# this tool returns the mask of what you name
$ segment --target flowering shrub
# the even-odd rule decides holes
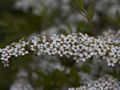
[[[2,49],[0,49],[1,55],[1,59],[5,65],[8,65],[9,60],[12,56],[16,57],[21,56],[23,56],[29,53],[29,51],[31,51],[38,55],[39,55],[44,52],[45,53],[46,53],[49,55],[57,55],[61,57],[65,56],[69,58],[73,57],[72,58],[77,62],[81,61],[85,61],[88,59],[92,58],[92,57],[97,55],[98,56],[104,60],[107,61],[109,67],[110,66],[114,66],[118,61],[119,63],[120,53],[120,44],[119,40],[116,41],[110,38],[108,39],[91,37],[86,34],[78,33],[71,33],[73,34],[66,35],[66,36],[62,34],[61,35],[43,36],[35,36],[31,41],[27,41],[21,40],[17,43],[13,43],[10,45],[9,45]],[[27,48],[28,47],[30,48]]]
[[[66,90],[71,87],[78,89],[92,90],[95,89],[97,90],[106,88],[104,89],[120,90],[119,86],[119,82],[114,79],[120,80],[120,67],[119,62],[120,58],[120,31],[114,31],[120,29],[120,5],[119,0],[1,0],[0,3],[1,8],[0,11],[0,54],[0,58],[4,66],[12,65],[8,68],[4,68],[1,65],[0,78],[0,89],[3,90],[49,90]],[[115,77],[110,80],[106,77],[101,80],[97,79],[107,74]],[[22,75],[18,74],[21,69],[25,71]],[[111,28],[113,30],[106,31],[102,33],[105,29]],[[86,34],[97,36],[93,37],[81,33],[88,33]],[[17,41],[20,40],[19,42],[15,42],[11,44],[8,44],[13,41]],[[24,37],[29,39],[19,39]],[[109,67],[113,65],[115,67]],[[56,33],[58,35],[53,35]],[[97,35],[101,33],[98,37]],[[31,37],[36,36],[33,38]]]

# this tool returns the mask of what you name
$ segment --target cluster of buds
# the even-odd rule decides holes
[[[34,38],[31,43],[31,50],[37,52],[37,55],[39,55],[44,52],[45,53],[47,53],[49,55],[57,55],[61,57],[65,56],[69,58],[71,57],[78,62],[81,61],[86,61],[86,60],[91,58],[96,55],[100,57],[104,60],[106,60],[109,66],[114,66],[118,61],[120,57],[120,42],[115,42],[110,39],[106,40],[105,40],[98,38],[91,37],[86,34],[78,33],[71,33],[73,34],[66,35],[66,36],[62,34],[60,35],[45,36],[41,37],[34,37]]]
[[[18,43],[15,43],[15,42],[10,45],[7,45],[5,48],[1,49],[0,50],[1,56],[1,60],[2,60],[4,65],[6,66],[10,65],[8,63],[10,58],[13,56],[14,57],[23,56],[29,53],[26,49],[25,47],[30,43],[28,42],[27,42],[21,39]]]
[[[89,82],[85,85],[81,86],[76,89],[70,89],[73,90],[120,90],[120,82],[119,82],[115,79],[109,76],[105,76],[101,78],[99,78],[99,79],[95,81],[91,81]]]
[[[77,62],[81,61],[85,61],[93,57],[94,56],[98,56],[107,62],[109,66],[114,66],[118,61],[119,63],[120,55],[120,43],[118,40],[117,42],[110,39],[104,40],[105,39],[91,37],[86,34],[78,33],[71,33],[73,34],[66,35],[66,36],[62,34],[60,35],[42,36],[35,36],[32,40],[28,42],[24,41],[20,41],[19,43],[14,43],[8,46],[6,46],[6,48],[1,49],[1,59],[4,61],[8,61],[8,60],[11,56],[15,56],[16,57],[22,55],[28,54],[28,52],[25,48],[26,46],[30,47],[30,50],[34,52],[38,55],[42,55],[40,54],[43,53],[43,52],[48,54],[49,55],[57,55],[61,57],[66,56],[64,57],[73,58]]]

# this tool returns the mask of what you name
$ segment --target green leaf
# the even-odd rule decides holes
[[[92,2],[88,7],[87,11],[86,9],[87,13],[87,19],[90,21],[92,21],[94,15],[93,4]]]
[[[71,68],[69,76],[70,75],[69,79],[70,77],[69,83],[70,81],[70,86],[74,87],[78,87],[80,84],[80,77],[78,72],[76,68],[74,66],[72,67]]]
[[[84,10],[84,4],[83,0],[72,0],[73,2],[74,7],[77,9],[79,9],[79,11]]]

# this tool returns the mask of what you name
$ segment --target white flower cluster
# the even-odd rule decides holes
[[[105,76],[101,78],[99,78],[99,79],[95,81],[91,81],[86,84],[86,85],[78,87],[77,89],[70,89],[73,90],[120,90],[120,82],[119,82],[115,79],[109,76]]]
[[[54,0],[16,0],[15,4],[14,5],[15,10],[16,9],[20,9],[26,12],[29,11],[30,8],[32,8],[33,15],[34,14],[38,15],[43,12],[44,8],[45,9],[49,10],[46,12],[51,13],[51,11],[58,7],[60,7],[61,11],[65,13],[61,13],[64,14],[66,14],[66,12],[70,11],[70,7],[69,2],[71,1],[67,0],[60,0],[62,1]]]
[[[8,65],[9,60],[12,56],[16,57],[21,56],[25,56],[23,55],[30,53],[25,49],[26,45],[27,45],[30,43],[23,40],[21,40],[17,43],[15,43],[15,42],[10,45],[7,45],[5,48],[1,49],[0,50],[1,55],[1,59],[6,67],[6,64],[8,67],[9,63]]]
[[[16,80],[14,84],[10,87],[10,90],[35,90],[33,88],[29,83],[29,82],[23,79],[20,79]]]
[[[29,83],[28,78],[28,74],[24,69],[20,69],[18,73],[17,77],[15,81],[12,85],[9,90],[34,90],[31,84]]]
[[[120,30],[116,31],[110,29],[106,31],[104,31],[101,35],[100,37],[99,35],[99,38],[110,39],[110,38],[113,39],[119,39],[120,41]]]
[[[61,57],[65,56],[69,58],[71,58],[71,57],[78,62],[81,61],[86,61],[86,60],[91,58],[96,55],[100,57],[107,62],[109,66],[114,66],[118,61],[119,63],[120,55],[120,42],[115,42],[110,39],[106,40],[100,39],[102,38],[97,38],[91,37],[86,34],[78,33],[71,33],[73,34],[63,35],[64,34],[58,35],[54,35],[56,34],[49,36],[41,36],[43,37],[36,36],[30,41],[29,42],[23,41],[22,40],[18,43],[14,43],[10,45],[6,46],[7,47],[0,50],[1,54],[1,59],[8,62],[8,60],[11,56],[15,56],[16,57],[22,55],[28,54],[29,53],[25,48],[25,47],[30,45],[30,50],[36,53],[39,55],[44,52],[45,53],[47,53],[49,55],[57,55]]]
[[[31,49],[33,51],[37,51],[38,56],[39,55],[44,52],[48,54],[49,55],[59,55],[60,57],[65,56],[69,58],[69,57],[73,57],[76,61],[85,61],[90,58],[97,55],[98,57],[99,55],[102,59],[106,60],[109,66],[114,66],[116,62],[117,63],[120,58],[120,42],[115,42],[110,39],[106,40],[101,39],[97,38],[97,39],[93,37],[90,37],[86,34],[79,33],[79,34],[74,33],[66,36],[62,34],[60,35],[45,36],[41,37],[36,37],[32,40]]]

